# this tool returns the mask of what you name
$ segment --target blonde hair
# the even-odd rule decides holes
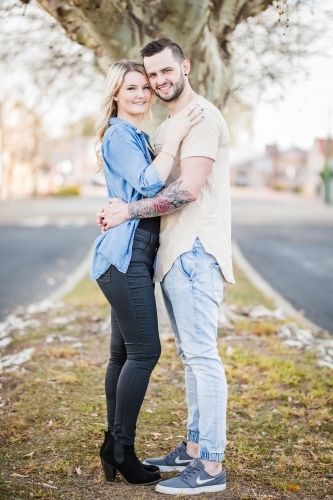
[[[129,60],[122,60],[113,64],[109,70],[106,79],[106,87],[101,105],[101,114],[97,121],[96,120],[95,128],[97,136],[96,145],[96,152],[99,168],[103,169],[103,163],[100,148],[104,135],[109,126],[109,118],[117,116],[117,103],[114,98],[120,89],[123,83],[125,75],[129,72],[135,71],[140,73],[148,80],[143,64],[141,63]],[[143,116],[143,120],[151,120],[151,104]]]

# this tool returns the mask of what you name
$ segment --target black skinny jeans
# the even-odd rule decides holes
[[[111,315],[111,337],[110,350],[111,354],[106,373],[105,382],[107,409],[108,428],[113,434],[115,438],[124,444],[134,444],[137,420],[147,388],[150,376],[159,358],[161,350],[158,328],[156,306],[153,283],[152,282],[154,257],[158,246],[158,236],[145,230],[137,228],[135,233],[130,264],[126,273],[121,273],[113,264],[97,281],[100,287],[112,308]]]

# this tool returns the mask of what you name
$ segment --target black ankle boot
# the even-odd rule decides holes
[[[109,464],[104,465],[105,463],[102,457],[103,452],[109,440],[110,432],[111,431],[104,431],[104,441],[101,446],[100,449],[100,457],[102,466],[105,474],[106,480],[106,481],[111,482],[115,480],[116,476],[116,470],[114,467],[111,471],[109,467],[106,466]],[[154,465],[144,464],[141,463],[142,468],[147,471],[152,472],[159,472],[159,468],[158,467]]]
[[[108,441],[103,449],[101,456],[106,479],[109,481],[115,479],[107,479],[115,476],[114,470],[117,470],[123,477],[127,483],[137,485],[146,485],[158,482],[161,478],[160,473],[147,471],[143,468],[134,451],[134,445],[125,445],[115,440],[111,433],[109,437]]]
[[[117,470],[114,468],[107,467],[108,464],[106,464],[102,457],[103,452],[109,440],[110,432],[111,431],[104,431],[104,441],[101,446],[100,449],[100,457],[103,470],[104,470],[105,476],[106,481],[111,482],[115,481]]]

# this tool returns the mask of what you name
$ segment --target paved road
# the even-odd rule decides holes
[[[233,234],[245,256],[263,277],[298,309],[303,309],[307,317],[333,333],[333,206],[325,208],[319,200],[306,200],[296,196],[252,190],[233,190]],[[0,203],[0,319],[17,304],[25,305],[41,299],[53,291],[76,267],[86,254],[94,239],[99,233],[95,223],[95,214],[98,208],[104,204],[105,198],[83,198],[74,199],[23,200],[16,202]]]
[[[304,310],[306,317],[327,330],[333,332],[333,207],[325,207],[318,201],[311,201],[292,196],[257,193],[257,197],[236,192],[233,202],[234,221],[233,226],[233,235],[245,257],[250,263],[277,291],[294,305],[297,309]]]
[[[255,269],[278,291],[298,309],[303,309],[307,317],[320,326],[333,332],[333,231],[328,231],[327,228],[307,226],[296,227],[244,226],[236,225],[233,231],[234,236],[243,254]]]
[[[17,305],[26,305],[41,300],[51,294],[53,290],[63,282],[68,274],[72,273],[88,252],[95,238],[99,233],[98,229],[92,224],[84,227],[70,226],[61,228],[51,225],[41,227],[26,227],[0,226],[0,233],[0,321]]]
[[[95,239],[100,233],[98,228],[95,224],[95,212],[105,203],[103,198],[82,198],[59,199],[55,198],[43,199],[32,199],[0,203],[0,321],[18,305],[26,305],[41,300],[49,295],[65,280],[67,275],[72,273],[87,254]]]

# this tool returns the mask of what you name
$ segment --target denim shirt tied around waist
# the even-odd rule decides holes
[[[101,146],[108,197],[113,198],[119,198],[128,203],[136,201],[146,197],[152,197],[163,188],[164,184],[151,160],[146,141],[149,142],[149,136],[143,132],[138,132],[135,126],[118,118],[111,118],[109,122],[111,126],[105,132]],[[102,234],[95,241],[95,248],[90,271],[90,278],[95,281],[112,265],[116,266],[120,272],[126,273],[131,257],[134,234],[140,219],[133,219],[113,228]]]

